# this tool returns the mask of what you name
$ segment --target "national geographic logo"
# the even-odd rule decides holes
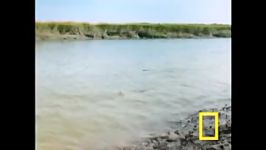
[[[219,113],[217,112],[200,112],[199,115],[199,140],[218,140],[219,135]],[[204,123],[204,118],[208,118],[208,120],[209,122]],[[210,125],[211,124],[213,125]]]

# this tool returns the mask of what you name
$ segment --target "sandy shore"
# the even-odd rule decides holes
[[[165,133],[159,133],[147,138],[143,139],[143,141],[139,142],[123,147],[117,148],[120,150],[230,150],[231,148],[231,106],[226,105],[220,109],[215,109],[201,110],[189,116],[184,120],[175,123],[177,127],[173,130],[169,131]],[[219,123],[219,140],[215,141],[200,141],[198,135],[198,118],[199,120],[198,113],[201,111],[205,112],[207,111],[211,112],[218,111],[220,116]],[[212,120],[205,120],[205,118],[203,122]]]

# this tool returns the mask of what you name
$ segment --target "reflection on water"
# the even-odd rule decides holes
[[[230,103],[231,93],[231,39],[186,39],[164,40],[107,40],[38,42],[36,46],[36,71],[37,81],[36,85],[37,95],[37,149],[42,150],[79,150],[102,149],[108,148],[126,143],[144,136],[150,133],[168,129],[170,122],[176,121],[197,110],[204,108],[219,106]]]

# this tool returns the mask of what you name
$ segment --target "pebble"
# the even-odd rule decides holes
[[[171,142],[176,141],[179,139],[179,136],[173,132],[169,132],[169,134],[167,140],[167,141]]]
[[[163,139],[166,139],[168,136],[168,134],[166,133],[162,133],[159,137]]]

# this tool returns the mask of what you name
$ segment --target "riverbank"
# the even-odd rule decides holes
[[[230,150],[231,148],[231,106],[226,106],[220,109],[216,109],[200,110],[201,111],[211,111],[209,112],[218,111],[220,114],[219,137],[219,141],[200,141],[198,135],[198,112],[191,115],[186,119],[176,123],[176,129],[174,129],[165,133],[160,133],[156,135],[147,138],[140,142],[128,146],[117,148],[120,150]],[[210,119],[206,121],[211,121]]]
[[[171,38],[201,38],[224,37],[231,37],[231,25],[213,24],[152,24],[148,23],[122,24],[92,24],[88,23],[66,22],[36,22],[36,40],[48,40],[67,39],[65,40],[74,39],[155,39],[162,38],[160,39]]]

